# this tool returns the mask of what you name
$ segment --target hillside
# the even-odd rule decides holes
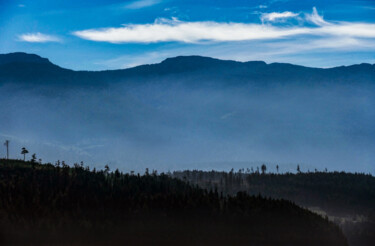
[[[272,245],[347,245],[346,240],[337,226],[315,214],[300,208],[288,201],[263,198],[259,196],[250,196],[240,192],[234,196],[224,196],[215,191],[208,191],[192,186],[163,174],[124,174],[117,171],[111,172],[107,169],[103,171],[92,170],[77,164],[71,168],[63,163],[54,166],[50,164],[42,165],[35,163],[1,159],[0,164],[0,195],[1,235],[2,245],[24,244],[31,245],[122,245],[126,244],[135,245]]]
[[[327,215],[330,219],[341,226],[351,245],[374,245],[375,241],[374,235],[375,227],[375,176],[356,173],[356,174],[340,172],[313,172],[292,174],[292,173],[277,174],[271,173],[265,174],[246,172],[243,169],[238,172],[205,172],[204,171],[190,171],[174,172],[173,177],[186,181],[193,185],[198,185],[203,188],[208,189],[217,189],[227,194],[235,194],[240,191],[255,195],[259,194],[263,196],[275,199],[286,199],[295,202],[297,205],[308,208],[313,211],[323,215]]]

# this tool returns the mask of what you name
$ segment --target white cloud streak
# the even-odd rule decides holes
[[[161,0],[139,0],[130,3],[126,5],[125,4],[125,8],[132,9],[138,9],[152,6],[157,4],[161,2]]]
[[[316,28],[300,27],[292,27],[284,28],[265,25],[234,23],[198,22],[180,22],[172,24],[161,24],[129,25],[119,28],[92,29],[74,32],[75,35],[83,39],[94,41],[116,43],[147,43],[166,42],[173,41],[189,43],[195,43],[203,41],[214,41],[218,42],[239,41],[269,39],[277,39],[299,35],[341,36],[346,37],[358,37],[375,38],[375,24],[361,23],[343,23],[324,26]]]
[[[286,38],[297,38],[303,36],[309,36],[325,38],[333,37],[340,38],[375,38],[375,24],[371,23],[330,22],[325,21],[314,8],[312,14],[307,14],[305,19],[316,26],[276,26],[269,24],[237,23],[223,23],[207,21],[201,22],[185,22],[172,18],[171,20],[159,19],[151,24],[132,24],[117,28],[113,28],[91,29],[73,32],[73,34],[83,39],[100,42],[121,43],[146,43],[169,42],[197,43],[206,41],[215,42],[247,41],[254,40],[276,40]],[[294,13],[289,12],[279,13],[285,16],[292,16]],[[275,16],[267,18],[275,20]]]
[[[273,21],[284,20],[289,18],[293,18],[298,16],[299,15],[298,13],[294,13],[289,11],[285,11],[285,12],[278,13],[280,12],[264,13],[261,16],[261,18],[262,22],[266,21],[275,22]]]
[[[192,22],[170,21],[167,23],[160,23],[159,21],[152,24],[147,24],[141,25],[135,24],[117,28],[92,29],[74,32],[74,35],[87,40],[116,43],[145,43],[166,42],[173,41],[189,43],[194,43],[202,41],[241,41],[246,40],[269,39],[280,38],[293,35],[304,34],[308,32],[308,29],[302,28],[279,28],[270,26],[255,24],[233,23],[201,22]]]
[[[54,42],[61,42],[61,41],[58,37],[50,35],[44,34],[37,32],[39,33],[28,33],[20,35],[18,37],[20,41],[35,43],[39,43]]]

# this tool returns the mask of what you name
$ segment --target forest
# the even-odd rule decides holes
[[[257,168],[234,170],[227,172],[190,170],[174,172],[172,176],[185,181],[193,185],[197,185],[205,189],[215,189],[228,195],[233,195],[240,191],[252,195],[259,195],[274,199],[285,199],[293,202],[300,206],[327,217],[332,221],[339,225],[348,239],[350,245],[356,245],[360,246],[369,245],[375,245],[375,177],[369,174],[359,173],[333,172],[315,170],[315,171],[302,172],[299,166],[296,166],[296,172],[278,173],[279,166],[276,167],[277,173],[267,172],[267,166],[264,164]]]
[[[63,162],[41,164],[34,161],[8,160],[0,159],[0,239],[2,245],[184,245],[343,245],[347,245],[347,241],[340,228],[328,219],[286,200],[269,198],[259,195],[250,195],[245,192],[229,194],[218,189],[205,189],[166,174],[147,170],[143,174],[135,173],[123,173],[118,170],[111,170],[108,166],[103,170],[90,169],[81,163],[70,166]]]

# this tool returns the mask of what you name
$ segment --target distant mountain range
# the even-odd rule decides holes
[[[240,62],[216,59],[207,57],[195,56],[181,56],[167,59],[158,64],[144,65],[126,69],[90,72],[86,71],[75,71],[62,68],[52,63],[47,59],[33,54],[21,53],[0,54],[0,83],[30,83],[72,85],[82,85],[99,86],[109,83],[145,81],[150,82],[156,78],[170,81],[170,79],[195,85],[198,85],[203,82],[219,83],[227,85],[235,85],[247,83],[251,83],[258,86],[273,83],[283,84],[284,83],[300,83],[305,84],[328,83],[339,83],[343,84],[362,83],[374,83],[375,79],[375,65],[365,63],[357,65],[344,66],[326,69],[318,68],[312,68],[284,63],[275,63],[267,64],[261,61]]]

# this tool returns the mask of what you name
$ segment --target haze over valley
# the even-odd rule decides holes
[[[375,65],[364,64],[326,69],[311,68],[287,64],[256,62],[234,62],[196,56],[170,58],[158,64],[140,66],[122,70],[91,72],[76,71],[64,69],[39,56],[23,53],[0,55],[0,116],[0,137],[11,140],[11,157],[20,158],[19,150],[23,145],[45,161],[65,160],[68,164],[83,161],[91,166],[101,167],[105,164],[127,171],[142,171],[146,168],[157,169],[162,171],[188,169],[213,169],[224,170],[268,164],[272,170],[278,163],[282,172],[295,170],[297,163],[304,170],[342,170],[354,172],[374,173],[375,121]],[[5,152],[1,150],[0,155],[4,156]]]

